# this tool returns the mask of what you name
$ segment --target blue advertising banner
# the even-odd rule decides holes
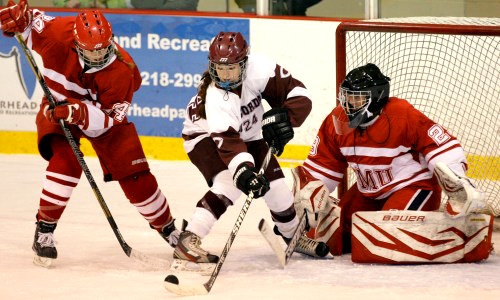
[[[142,86],[135,94],[128,115],[129,120],[134,122],[140,136],[180,137],[187,104],[196,91],[203,72],[207,69],[208,63],[207,59],[209,46],[212,38],[221,31],[239,31],[249,41],[249,19],[241,19],[201,17],[122,14],[106,14],[105,16],[112,25],[115,41],[129,53],[136,63],[140,71],[142,79]],[[23,78],[20,93],[25,94],[29,100],[32,95],[36,81],[21,50],[14,54],[12,48],[19,47],[15,39],[2,37],[0,44],[0,54],[15,56],[21,59],[18,75]],[[52,16],[61,16],[76,15],[76,13],[61,13],[47,12]],[[14,76],[2,72],[2,76]]]

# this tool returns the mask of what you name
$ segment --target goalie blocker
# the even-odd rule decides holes
[[[441,263],[474,262],[487,259],[492,249],[491,238],[493,226],[493,217],[485,214],[469,214],[464,217],[452,217],[442,212],[403,210],[384,210],[380,211],[358,211],[352,214],[351,241],[352,261],[360,263],[406,264],[411,263]],[[301,166],[293,169],[295,204],[297,210],[306,210],[312,229],[307,235],[316,240],[325,242],[329,246],[331,255],[341,255],[343,251],[343,232],[345,228],[341,210],[336,199],[330,196],[328,191],[321,181],[315,178]]]

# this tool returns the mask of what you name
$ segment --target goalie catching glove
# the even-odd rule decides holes
[[[49,103],[44,103],[43,113],[46,119],[53,123],[57,123],[61,119],[65,120],[67,123],[75,125],[85,125],[88,112],[87,106],[79,100],[75,99],[67,98],[66,101],[58,103],[58,105],[54,107],[50,107]]]
[[[276,148],[276,155],[280,156],[282,153],[286,144],[294,137],[294,131],[291,124],[288,114],[288,108],[273,108],[263,114],[262,129],[263,133],[263,137],[267,144]]]
[[[235,186],[247,195],[248,195],[252,192],[255,199],[264,196],[270,188],[270,184],[268,178],[263,174],[258,174],[258,170],[254,166],[247,162],[245,162],[240,164],[237,168],[235,173],[233,177],[233,181]]]
[[[458,172],[453,171],[446,163],[438,162],[435,167],[434,172],[435,173],[439,183],[443,190],[449,198],[446,204],[445,212],[450,216],[454,218],[465,216],[473,212],[476,212],[487,209],[487,205],[484,198],[484,194],[476,190],[475,186],[472,183],[464,174],[457,174]],[[454,211],[459,208],[459,212]]]
[[[330,196],[328,188],[324,185],[322,181],[314,177],[301,165],[291,170],[294,182],[293,195],[294,193],[294,203],[296,211],[301,211],[305,210],[309,224],[315,230],[309,232],[308,236],[313,237],[315,241],[323,242],[327,244],[332,255],[342,255],[342,229],[340,225],[340,221],[341,209],[338,205],[338,200]]]

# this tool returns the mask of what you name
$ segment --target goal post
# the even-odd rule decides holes
[[[376,63],[385,75],[391,78],[391,96],[405,99],[433,120],[447,128],[461,143],[465,151],[469,165],[468,176],[472,178],[480,190],[486,193],[487,200],[495,217],[500,215],[500,18],[417,18],[383,19],[355,22],[344,22],[339,25],[336,32],[336,63],[337,93],[340,84],[350,70],[368,63]],[[346,171],[344,184],[339,187],[339,197],[356,181],[351,171]]]

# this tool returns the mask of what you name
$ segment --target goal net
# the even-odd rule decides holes
[[[352,69],[368,63],[374,63],[379,66],[383,73],[391,78],[391,96],[405,99],[433,120],[446,127],[461,143],[466,153],[469,166],[467,174],[486,195],[491,210],[496,216],[500,216],[500,18],[433,18],[380,19],[371,21],[341,23],[337,30],[337,88],[347,73]],[[355,182],[355,176],[348,170],[347,182],[339,189],[339,196]]]

